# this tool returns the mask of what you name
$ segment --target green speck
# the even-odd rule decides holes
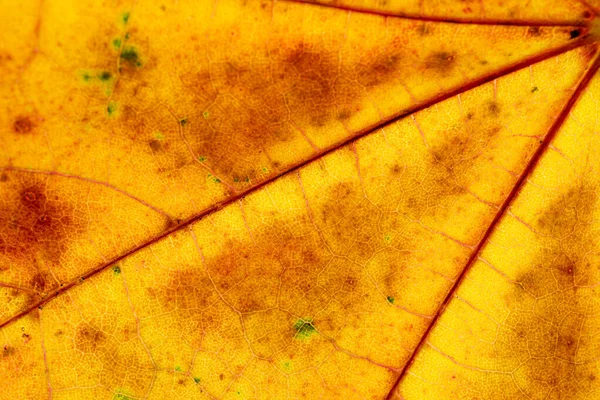
[[[117,108],[117,103],[114,101],[110,101],[107,107],[107,112],[109,116],[113,115],[115,112]]]
[[[206,119],[208,119],[210,115],[208,111],[209,110],[205,110],[202,115],[204,115],[202,116]]]
[[[199,377],[195,377],[193,378],[195,383],[198,384],[200,383],[200,379]]]
[[[132,400],[132,398],[126,395],[121,393],[117,393],[113,398],[113,400]]]
[[[112,44],[114,48],[114,49],[119,50],[121,46],[121,39],[119,38],[115,38],[114,40],[113,38]]]
[[[198,159],[201,163],[202,162],[206,161],[206,157],[204,156],[199,156]]]
[[[125,61],[129,63],[138,67],[142,65],[141,64],[137,50],[134,47],[130,46],[125,46],[120,54],[120,58]]]
[[[286,361],[282,361],[281,364],[282,369],[286,370],[287,371],[291,370],[291,360],[284,360]]]
[[[244,182],[249,182],[250,180],[249,176],[248,178],[247,176],[244,180]]]
[[[105,82],[110,80],[112,76],[110,72],[106,71],[103,71],[98,74],[98,78],[102,81],[106,81]]]
[[[121,270],[119,266],[117,265],[113,267],[113,271],[115,275],[119,275],[121,272]]]
[[[165,137],[164,136],[161,132],[155,132],[154,136],[156,140],[164,140]]]
[[[538,91],[538,87],[536,86],[534,86],[531,91],[533,93],[537,91]]]
[[[262,171],[263,173],[267,173],[268,171],[269,170],[265,167],[262,167]]]
[[[239,182],[239,178],[238,177],[234,177],[233,180],[234,183],[238,183]]]
[[[83,74],[82,72],[82,79],[87,82],[91,80],[92,78],[92,77],[88,72],[84,72]]]
[[[125,35],[125,40],[128,40],[130,36],[129,32],[126,32]]]
[[[188,122],[188,119],[186,118],[184,118],[179,121],[181,126],[185,126]]]
[[[214,182],[216,183],[220,183],[222,181],[220,179],[216,178],[214,178]]]
[[[395,301],[394,297],[389,296],[388,295],[387,300],[390,304],[394,304],[394,299]]]
[[[125,24],[127,24],[129,20],[130,14],[129,12],[126,12],[122,14],[122,22]]]
[[[304,319],[300,319],[294,324],[294,328],[296,331],[296,337],[301,338],[308,338],[313,335],[316,331],[311,318],[306,318]]]
[[[384,238],[385,241],[388,242],[391,240],[391,236],[389,235],[385,235]]]
[[[175,366],[175,371],[179,371],[180,372],[181,371],[181,367],[179,366]]]

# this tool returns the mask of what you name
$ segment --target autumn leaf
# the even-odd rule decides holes
[[[326,0],[312,1],[61,1],[3,2],[0,50],[0,346],[0,399],[318,398],[477,399],[600,399],[599,193],[598,130],[600,3],[555,0],[507,1]]]

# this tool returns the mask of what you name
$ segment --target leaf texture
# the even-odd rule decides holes
[[[598,315],[597,168],[598,32],[594,4],[536,1],[527,6],[447,1],[433,3],[345,1],[308,4],[301,2],[115,2],[7,2],[0,51],[0,137],[0,328],[4,348],[0,361],[0,398],[55,399],[219,398],[578,399],[598,397]]]

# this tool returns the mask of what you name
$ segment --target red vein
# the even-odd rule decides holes
[[[426,342],[433,328],[449,303],[455,296],[455,292],[460,286],[474,263],[478,258],[479,254],[495,230],[510,205],[516,198],[522,188],[524,183],[535,169],[539,161],[549,147],[550,144],[570,113],[575,104],[579,99],[593,77],[600,67],[600,57],[596,54],[595,60],[582,77],[573,93],[550,128],[547,135],[534,154],[527,165],[485,232],[465,266],[439,307],[437,312],[431,321],[411,355],[402,370],[386,399],[390,400],[393,396],[398,386]]]
[[[259,190],[285,175],[294,172],[311,163],[335,151],[411,114],[427,108],[442,101],[516,71],[542,61],[588,44],[584,33],[581,37],[568,44],[525,59],[467,83],[445,93],[441,93],[420,104],[414,106],[381,120],[376,124],[369,126],[340,142],[322,150],[305,160],[292,165],[286,170],[274,175],[252,187],[206,209],[191,217],[176,224],[166,231],[143,243],[128,250],[121,255],[107,262],[52,291],[44,298],[6,320],[0,323],[0,329],[48,302],[55,297],[67,291],[73,287],[92,277],[140,250],[150,246],[177,231],[188,226],[241,199],[254,192]]]
[[[463,24],[486,25],[519,26],[537,26],[541,27],[546,26],[552,27],[561,26],[586,26],[586,20],[560,21],[550,21],[546,22],[537,20],[527,20],[525,19],[517,21],[485,18],[458,18],[435,16],[423,16],[399,11],[383,10],[377,10],[364,7],[341,4],[330,4],[318,2],[315,0],[282,0],[282,2],[311,5],[317,7],[336,9],[343,11],[354,12],[385,17],[394,17],[414,20],[426,22],[434,22]],[[587,6],[591,9],[594,8]]]
[[[600,10],[598,9],[587,1],[588,0],[576,0],[580,3],[592,11],[596,14],[600,14]]]

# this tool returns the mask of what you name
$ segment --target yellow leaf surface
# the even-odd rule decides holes
[[[598,393],[598,258],[596,201],[599,184],[597,159],[598,33],[594,5],[536,0],[530,6],[479,4],[467,13],[457,1],[438,2],[429,9],[419,2],[361,2],[306,4],[301,2],[61,1],[49,2],[4,2],[0,48],[0,308],[0,399],[318,398],[597,398]]]

